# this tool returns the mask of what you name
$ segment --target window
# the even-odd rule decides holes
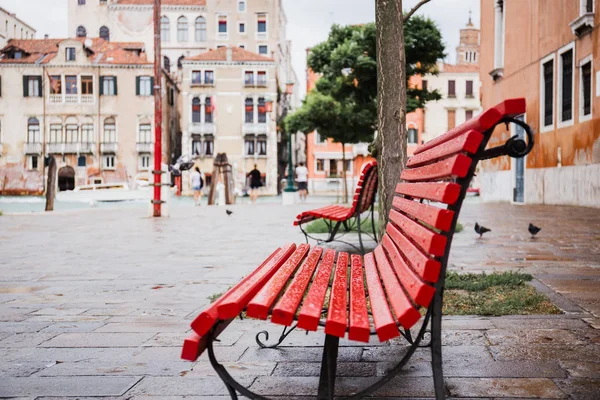
[[[473,110],[466,110],[465,113],[465,121],[467,121],[473,118]]]
[[[86,165],[86,157],[82,155],[78,157],[78,162],[77,160],[78,167],[85,167]]]
[[[100,90],[101,90],[100,94],[103,95],[116,95],[117,93],[117,77],[113,76],[101,76],[100,79]]]
[[[267,86],[267,80],[266,71],[258,71],[257,74],[257,85],[260,86]]]
[[[495,4],[494,41],[494,69],[503,68],[504,64],[504,35],[505,21],[504,4],[504,0],[495,0]]]
[[[329,175],[332,176],[337,176],[338,174],[338,160],[332,159],[330,159],[329,162]]]
[[[592,110],[592,63],[591,58],[586,62],[581,62],[580,73],[581,78],[580,89],[580,104],[580,119],[584,119],[591,118]]]
[[[456,97],[455,84],[456,84],[455,80],[449,80],[448,83],[448,96],[449,98]]]
[[[182,67],[182,63],[185,57],[182,55],[183,56],[179,57],[177,64],[177,66],[180,70]]]
[[[50,133],[49,142],[52,143],[59,143],[63,142],[62,131],[62,125],[60,124],[51,124],[50,127]]]
[[[85,143],[93,143],[94,141],[94,133],[93,124],[92,124],[87,123],[82,125],[81,130],[81,135],[80,142]]]
[[[248,156],[253,156],[255,153],[255,140],[254,136],[250,135],[247,135],[245,139],[245,155]]]
[[[192,71],[192,84],[198,84],[198,85],[202,83],[202,72],[200,71]]]
[[[245,23],[239,23],[239,33],[245,33]]]
[[[162,15],[160,23],[161,35],[161,41],[164,42],[169,42],[170,40],[170,21],[168,17]]]
[[[239,1],[238,2],[238,11],[241,12],[245,12],[246,10],[246,0],[241,0]]]
[[[206,135],[204,139],[204,144],[203,148],[205,157],[206,156],[212,156],[214,152],[214,140],[212,135]]]
[[[245,49],[245,45],[241,44],[238,46],[238,47],[242,49]]]
[[[86,4],[86,0],[78,0],[78,5],[84,5]]]
[[[456,125],[456,111],[454,110],[447,110],[447,130],[453,129]]]
[[[79,26],[76,31],[76,36],[79,37],[85,37],[87,36],[87,32],[85,27],[81,26]]]
[[[188,40],[188,23],[187,18],[186,18],[182,16],[180,17],[179,17],[177,22],[178,36],[178,42],[187,42]]]
[[[137,89],[136,91],[138,96],[149,96],[153,95],[154,92],[153,87],[153,78],[149,76],[140,76],[136,78],[137,84]]]
[[[116,157],[113,155],[105,155],[102,157],[102,161],[103,169],[110,170],[116,169],[115,168],[115,161]]]
[[[107,0],[100,0],[100,5],[106,5],[107,4]]]
[[[108,27],[104,26],[102,26],[99,30],[99,37],[107,41],[111,40],[110,39],[110,32]]]
[[[140,124],[139,129],[139,143],[152,143],[151,124],[143,123],[145,124]]]
[[[210,85],[214,84],[214,71],[210,70],[208,70],[204,72],[204,84],[209,85]]]
[[[194,97],[192,100],[192,123],[200,123],[201,121],[201,101],[198,97]]]
[[[266,113],[266,109],[265,98],[261,97],[259,98],[258,99],[258,123],[265,123],[267,122]]]
[[[573,49],[569,49],[560,55],[560,75],[561,83],[559,86],[559,97],[560,105],[559,109],[560,113],[560,121],[563,122],[572,121],[573,117],[573,81],[574,77],[573,70],[574,64]]]
[[[81,76],[81,93],[84,95],[92,95],[93,93],[93,77],[91,76]]]
[[[253,123],[254,121],[254,103],[252,98],[246,98],[245,101],[245,123]]]
[[[473,97],[473,81],[469,80],[467,80],[466,83],[466,96],[469,97]]]
[[[268,55],[268,46],[266,45],[260,45],[259,44],[258,49],[259,54],[264,55]]]
[[[262,33],[264,33],[263,34],[267,32],[267,25],[266,14],[259,14],[257,17],[257,31],[259,34]]]
[[[244,82],[246,86],[250,86],[254,85],[254,73],[251,71],[245,71],[244,76]]]
[[[41,76],[23,76],[23,81],[24,97],[42,97],[41,88]]]
[[[195,22],[195,38],[196,42],[204,42],[207,40],[206,35],[206,21],[204,17],[198,17]]]
[[[259,135],[257,139],[257,147],[258,155],[261,156],[266,156],[267,154],[267,139],[266,135]]]
[[[428,81],[426,80],[422,80],[422,89],[423,91],[427,91],[428,89]]]
[[[76,124],[67,124],[65,128],[65,142],[68,143],[75,143],[79,141],[79,126]]]
[[[139,169],[142,170],[148,170],[150,167],[150,155],[146,154],[145,154],[138,156],[138,161]]]
[[[554,101],[554,59],[552,58],[542,64],[542,83],[541,87],[542,93],[541,93],[543,122],[542,126],[545,127],[552,126],[554,119],[553,111]]]
[[[322,172],[324,171],[324,167],[325,161],[324,159],[317,159],[316,162],[316,171],[318,172]]]
[[[227,32],[227,17],[225,16],[219,16],[218,21],[218,33],[222,34],[226,34]]]
[[[164,56],[163,59],[163,65],[164,69],[168,72],[170,72],[171,68],[170,67],[170,59],[166,56]]]
[[[77,94],[77,76],[65,76],[65,80],[66,94]]]
[[[40,127],[38,119],[34,117],[28,119],[28,131],[27,142],[30,143],[40,143]]]
[[[38,156],[34,155],[32,155],[27,157],[27,162],[29,171],[30,170],[37,170],[39,166],[39,160]]]
[[[116,135],[116,126],[114,118],[107,118],[104,122],[103,142],[106,143],[115,143],[117,142]]]
[[[205,123],[213,123],[213,113],[212,98],[210,97],[206,97],[204,106],[205,108]]]
[[[192,139],[192,155],[197,156],[203,155],[202,154],[202,143],[199,137],[196,137]]]
[[[418,144],[418,130],[415,128],[408,128],[407,134],[408,144]]]

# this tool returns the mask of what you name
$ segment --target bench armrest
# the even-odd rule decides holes
[[[506,155],[513,158],[521,158],[527,155],[532,149],[534,145],[534,135],[533,131],[529,125],[523,121],[512,117],[505,117],[495,125],[504,123],[508,126],[509,123],[513,123],[522,127],[526,133],[527,137],[527,142],[522,138],[517,135],[511,137],[502,145],[485,150],[479,160],[485,160]]]

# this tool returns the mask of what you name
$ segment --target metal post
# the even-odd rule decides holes
[[[288,131],[288,170],[287,185],[284,191],[287,192],[296,192],[296,189],[294,185],[294,175],[292,155],[292,133]],[[284,112],[286,112],[289,105],[289,99],[291,95],[286,93],[284,96]]]
[[[160,29],[161,7],[161,0],[154,0],[154,85],[155,119],[154,169],[153,171],[154,181],[153,215],[155,217],[161,217],[161,178],[162,170],[161,166],[162,146],[162,94],[161,85],[162,81],[161,60],[161,42]]]

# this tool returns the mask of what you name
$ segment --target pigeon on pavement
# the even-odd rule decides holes
[[[229,215],[233,214],[233,211],[229,210],[226,210],[227,215]]]
[[[531,223],[530,222],[528,229],[529,233],[533,236],[531,237],[535,237],[537,233],[539,233],[541,230],[541,228],[536,226]]]
[[[474,229],[476,233],[477,233],[481,236],[478,236],[481,238],[484,233],[489,232],[492,230],[480,225],[476,222],[475,225]]]

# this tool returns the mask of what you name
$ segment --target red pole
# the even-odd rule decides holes
[[[153,217],[161,217],[161,183],[162,133],[162,94],[161,85],[162,81],[161,58],[161,40],[160,29],[161,7],[161,0],[154,0],[154,89],[155,115],[155,134],[154,157],[154,184]]]

